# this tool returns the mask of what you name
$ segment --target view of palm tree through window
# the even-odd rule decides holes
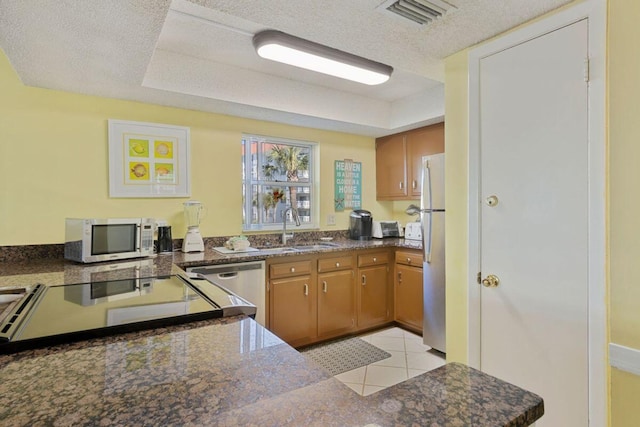
[[[314,151],[316,144],[308,142],[285,140],[259,136],[244,135],[242,140],[243,158],[243,229],[268,229],[281,227],[283,221],[294,222],[294,211],[298,214],[301,224],[309,226],[314,224],[313,206],[314,184],[312,171]]]

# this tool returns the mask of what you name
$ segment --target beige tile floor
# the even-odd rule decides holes
[[[336,375],[335,377],[360,395],[366,396],[393,385],[446,364],[443,356],[427,351],[431,348],[422,343],[422,337],[399,328],[393,327],[362,336],[360,338],[390,353],[391,357],[369,365]]]

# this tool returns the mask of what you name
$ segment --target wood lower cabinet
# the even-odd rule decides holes
[[[422,333],[423,325],[423,282],[422,253],[419,251],[401,250],[397,250],[395,254],[395,279],[394,283],[395,291],[395,320],[402,325],[415,332]]]
[[[313,266],[315,261],[307,259],[269,265],[268,291],[269,295],[269,329],[280,338],[294,347],[308,344],[317,340],[317,288]]]
[[[375,252],[358,255],[358,276],[357,321],[358,329],[365,329],[384,324],[392,319],[390,303],[392,299],[392,293],[389,292],[390,288],[389,283],[389,251],[385,251]]]
[[[267,328],[294,348],[368,329],[383,325],[393,321],[393,289],[390,271],[392,257],[390,249],[371,251],[349,251],[327,254],[294,256],[285,258],[267,259],[267,287],[269,304]]]
[[[325,338],[337,336],[348,333],[355,329],[355,302],[354,275],[352,271],[339,271],[341,272],[328,273],[319,278],[321,285],[318,296],[318,334],[320,338]]]
[[[319,258],[318,265],[318,338],[323,339],[347,334],[355,330],[356,324],[356,299],[353,255],[349,254],[335,257]]]

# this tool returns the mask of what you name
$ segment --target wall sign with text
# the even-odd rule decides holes
[[[360,209],[362,205],[362,167],[361,162],[354,162],[349,159],[335,161],[335,194],[334,199],[335,207],[335,211],[340,211],[356,209]]]

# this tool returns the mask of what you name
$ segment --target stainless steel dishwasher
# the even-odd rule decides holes
[[[209,281],[228,290],[245,299],[255,305],[257,309],[255,320],[262,325],[265,326],[265,308],[266,304],[265,281],[265,265],[264,261],[251,262],[191,267],[187,267],[187,273],[200,275]]]

